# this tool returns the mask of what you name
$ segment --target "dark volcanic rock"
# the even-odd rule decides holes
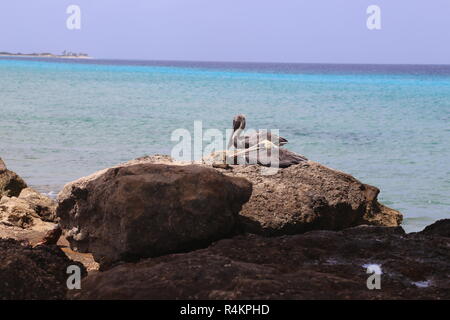
[[[24,180],[15,173],[7,169],[2,159],[0,157],[0,198],[3,196],[14,197],[12,196],[18,197],[21,191],[21,190],[27,187],[27,185]]]
[[[260,166],[255,165],[245,166],[233,166],[231,170],[219,170],[229,176],[247,178],[253,185],[253,190],[251,198],[243,207],[240,213],[244,231],[257,234],[268,235],[296,234],[311,230],[339,230],[358,225],[365,224],[383,226],[399,226],[402,220],[402,214],[381,204],[376,200],[380,190],[375,187],[362,183],[350,175],[336,170],[331,169],[313,161],[308,161],[303,163],[279,170],[276,175],[262,175]]]
[[[184,251],[206,246],[213,241],[230,236],[235,230],[239,212],[242,206],[251,196],[251,184],[244,179],[228,177],[211,168],[206,168],[196,165],[171,165],[147,162],[142,164],[137,160],[104,170],[66,185],[59,195],[57,213],[61,220],[60,223],[71,246],[81,252],[91,252],[103,268],[117,261],[132,261],[144,257],[156,256],[169,253]]]
[[[25,299],[64,299],[67,291],[66,281],[68,276],[66,273],[68,265],[76,265],[80,267],[84,276],[86,272],[84,268],[80,263],[69,260],[65,254],[56,246],[39,246],[35,248],[21,243],[12,239],[0,239],[0,300]]]
[[[219,241],[208,248],[188,253],[176,254],[143,260],[138,263],[128,263],[117,266],[107,271],[90,275],[82,281],[82,291],[70,293],[72,298],[79,299],[450,299],[450,238],[420,234],[406,235],[401,227],[360,226],[340,231],[314,231],[299,235],[266,238],[255,235],[247,235]],[[366,274],[368,264],[378,264],[382,270],[380,290],[368,290],[366,283],[370,274]]]
[[[441,236],[446,237],[450,237],[450,219],[441,219],[443,220],[439,220],[431,225],[427,226],[424,230],[420,232],[420,234],[429,235]]]

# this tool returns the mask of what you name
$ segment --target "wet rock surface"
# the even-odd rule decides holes
[[[406,235],[401,227],[360,226],[339,231],[312,231],[304,234],[266,238],[256,235],[243,235],[219,241],[207,248],[187,253],[175,254],[143,260],[137,263],[125,263],[108,270],[90,275],[82,281],[82,291],[69,293],[71,299],[450,299],[450,238],[429,231]],[[366,281],[371,274],[366,273],[368,265],[377,265],[382,271],[380,278],[381,289],[368,290]]]

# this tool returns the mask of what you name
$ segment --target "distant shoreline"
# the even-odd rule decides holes
[[[40,53],[26,54],[16,53],[2,52],[1,54],[0,52],[0,57],[15,57],[36,58],[52,58],[73,59],[92,59],[94,58],[86,54],[79,55],[77,54],[63,55],[59,55],[48,53]]]

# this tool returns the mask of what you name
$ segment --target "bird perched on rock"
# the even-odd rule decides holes
[[[228,149],[232,146],[238,149],[246,149],[254,146],[265,140],[267,140],[278,146],[282,146],[289,142],[288,140],[282,137],[280,137],[266,130],[256,131],[247,135],[242,135],[242,133],[245,128],[246,124],[246,120],[245,115],[241,114],[235,116],[233,120],[233,134],[230,140],[228,145]]]
[[[288,150],[280,147],[286,144],[288,140],[282,137],[272,134],[266,130],[257,131],[249,135],[241,135],[246,125],[246,119],[244,115],[240,114],[233,118],[233,133],[228,144],[228,150],[233,146],[237,149],[234,151],[226,151],[223,155],[227,162],[231,160],[231,163],[235,164],[239,163],[258,164],[263,166],[283,168],[306,161],[308,160],[303,156]],[[217,157],[217,154],[213,156]]]

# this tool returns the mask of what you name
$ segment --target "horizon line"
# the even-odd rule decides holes
[[[450,62],[448,63],[401,63],[391,62],[387,63],[373,62],[291,62],[269,61],[260,61],[228,60],[200,60],[192,59],[194,60],[184,59],[163,59],[133,58],[113,58],[95,57],[88,54],[90,60],[123,61],[139,61],[158,62],[191,63],[225,63],[248,64],[281,64],[326,65],[363,65],[386,66],[450,66]],[[14,55],[8,56],[2,56],[5,57],[32,58],[34,57],[21,56],[12,54]],[[53,59],[58,59],[58,57],[36,57],[50,60]],[[74,58],[75,61],[78,58]]]
[[[89,56],[94,60],[108,60],[131,61],[143,61],[166,62],[181,62],[202,63],[200,62],[209,63],[228,63],[251,64],[305,64],[338,65],[395,65],[414,66],[418,66],[422,65],[427,66],[450,66],[450,62],[448,63],[385,63],[369,62],[371,63],[363,62],[287,62],[265,61],[245,61],[241,60],[237,61],[229,60],[187,60],[179,59],[181,60],[173,59],[157,59],[135,58],[107,58],[95,57]]]

